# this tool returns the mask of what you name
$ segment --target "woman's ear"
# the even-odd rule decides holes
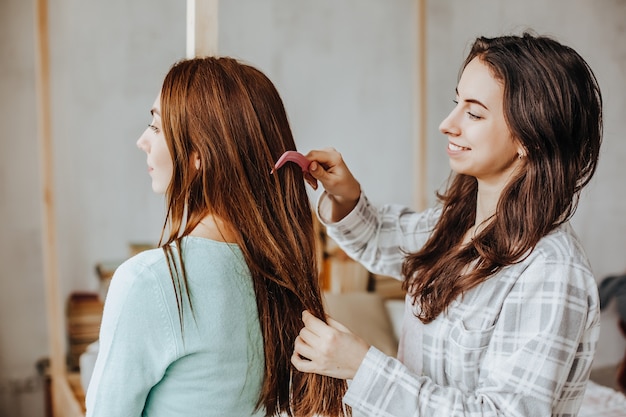
[[[192,158],[194,165],[197,171],[198,170],[199,170],[201,165],[199,156],[198,155],[195,151],[192,156]]]

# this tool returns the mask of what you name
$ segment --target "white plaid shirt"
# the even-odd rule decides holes
[[[599,307],[597,285],[583,249],[569,224],[564,224],[540,240],[530,255],[523,262],[509,266],[457,299],[431,323],[424,325],[413,314],[411,299],[407,298],[398,359],[389,357],[371,347],[350,385],[343,401],[353,408],[354,415],[407,417],[414,416],[576,416],[583,398],[599,334]],[[362,195],[357,207],[339,223],[326,224],[328,234],[351,256],[373,272],[401,278],[401,265],[406,252],[415,252],[426,242],[440,214],[440,208],[418,213],[400,206],[386,206],[378,210]],[[320,197],[319,211],[322,222],[327,211],[325,194]]]

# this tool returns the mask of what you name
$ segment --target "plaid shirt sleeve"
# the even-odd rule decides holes
[[[356,207],[343,220],[331,224],[325,220],[330,209],[328,195],[324,192],[320,197],[318,204],[318,216],[327,229],[328,235],[340,244],[343,250],[351,257],[357,260],[372,272],[401,279],[401,267],[406,251],[414,251],[423,246],[432,231],[439,215],[439,211],[432,209],[419,214],[407,208],[397,205],[384,206],[379,212],[372,206],[366,196],[362,194]]]
[[[362,363],[343,401],[353,408],[354,415],[377,416],[576,416],[582,401],[599,333],[599,315],[597,287],[584,253],[568,225],[544,238],[524,261],[504,269],[457,300],[433,322],[423,326],[413,317],[405,317],[401,348],[419,351],[424,367],[417,373],[413,364],[389,357],[372,347]],[[339,223],[328,226],[328,232],[349,254],[372,270],[398,274],[405,251],[416,251],[427,238],[438,214],[430,211],[420,215],[391,205],[378,212],[363,195],[355,210]],[[319,215],[323,215],[322,200]]]

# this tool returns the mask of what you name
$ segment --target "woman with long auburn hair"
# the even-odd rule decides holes
[[[318,281],[313,216],[301,168],[292,163],[272,172],[273,163],[285,152],[296,148],[282,101],[272,82],[255,68],[228,57],[209,57],[184,60],[172,66],[151,109],[152,121],[136,143],[146,153],[153,191],[165,194],[167,213],[159,248],[142,252],[121,265],[116,271],[107,294],[100,336],[100,349],[87,394],[87,417],[144,416],[156,417],[226,416],[338,416],[350,414],[340,401],[346,389],[346,381],[297,371],[290,363],[294,340],[303,326],[301,312],[308,309],[318,317],[325,318]]]
[[[574,50],[550,38],[526,34],[476,39],[463,65],[455,93],[454,108],[441,124],[452,172],[447,189],[438,194],[440,204],[421,213],[391,204],[378,209],[371,205],[337,150],[309,151],[310,173],[325,186],[317,209],[330,234],[348,254],[373,271],[402,279],[407,298],[398,358],[391,359],[331,319],[325,323],[304,311],[305,326],[296,340],[292,362],[299,370],[352,380],[344,400],[360,416],[576,416],[587,384],[599,332],[598,290],[588,259],[569,221],[576,208],[578,196],[596,170],[602,138],[602,98],[596,78],[584,59]]]

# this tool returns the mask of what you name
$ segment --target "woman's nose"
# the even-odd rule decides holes
[[[142,150],[147,153],[149,148],[149,142],[147,138],[146,137],[146,133],[148,129],[146,129],[138,139],[136,143],[136,146],[141,150]]]
[[[460,130],[455,122],[455,110],[452,110],[448,116],[440,123],[439,128],[440,132],[446,135],[458,135],[460,132]]]

